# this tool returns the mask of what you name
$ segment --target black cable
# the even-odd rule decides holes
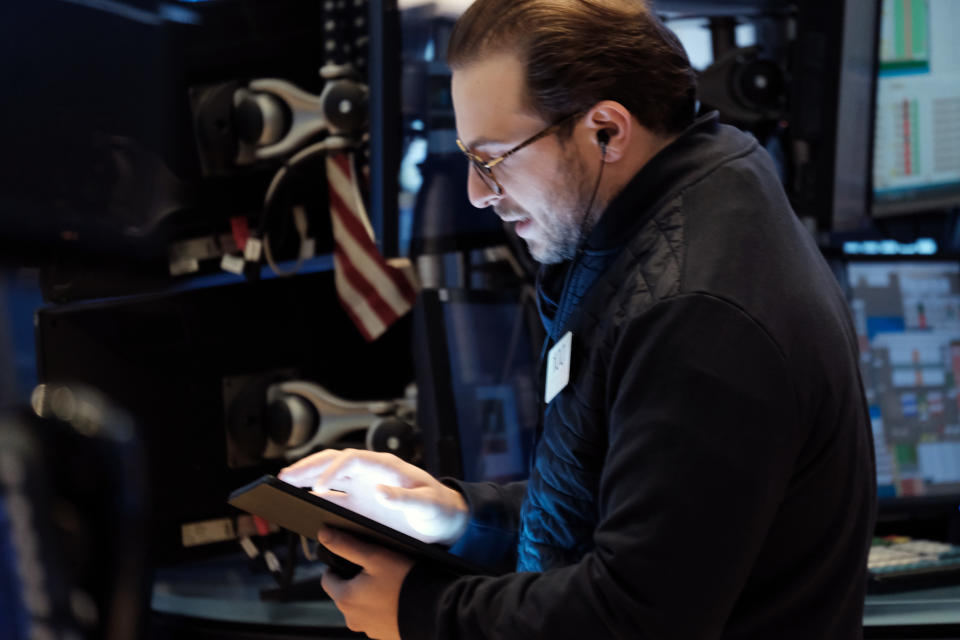
[[[585,234],[586,228],[590,218],[592,207],[602,179],[603,172],[605,165],[605,160],[607,149],[606,143],[601,143],[601,164],[595,184],[583,219],[580,226],[576,251],[575,252],[575,258],[578,256],[586,239]]]
[[[590,218],[593,205],[602,179],[603,171],[605,165],[606,145],[602,143],[601,147],[602,155],[601,164],[595,184],[583,218],[579,227],[578,236],[575,252],[570,265],[565,275],[563,284],[560,290],[560,298],[558,301],[558,311],[563,305],[563,297],[569,284],[570,279],[578,261],[583,251],[583,246],[586,240],[586,231]],[[552,336],[548,334],[544,342],[543,348],[541,352],[540,367],[542,369],[546,352],[552,340]]]
[[[292,587],[295,570],[298,541],[300,536],[291,532],[287,532],[286,541],[286,560],[280,577],[279,584],[281,590],[285,592]]]

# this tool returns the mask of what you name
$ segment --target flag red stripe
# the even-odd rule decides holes
[[[343,297],[338,296],[338,299],[342,308],[350,318],[354,325],[363,336],[367,342],[372,342],[377,338],[369,333],[361,318],[355,313],[350,304],[345,301]]]
[[[410,300],[414,299],[416,294],[406,277],[396,269],[388,265],[367,233],[365,228],[353,212],[344,202],[339,194],[331,187],[330,192],[331,215],[337,215],[344,228],[365,252],[369,258],[378,264],[383,272],[393,283],[403,298]]]
[[[373,311],[385,326],[392,324],[399,316],[379,294],[376,290],[355,267],[348,256],[338,246],[335,250],[342,267],[342,275],[367,302]]]
[[[339,194],[331,187],[330,192],[330,207],[332,215],[337,215],[345,230],[369,256],[373,260],[379,264],[384,265],[386,264],[366,230],[353,212],[344,202]]]
[[[371,249],[375,258],[383,267],[403,297],[411,300],[415,298],[416,292],[406,277],[396,269],[388,265],[371,239],[364,224],[360,221],[359,216],[355,209],[347,204],[348,200],[352,202],[356,193],[342,194],[336,191],[331,184],[330,193],[333,207],[338,202],[340,211],[349,211],[351,215],[342,217],[350,218],[351,226],[351,235],[362,245]],[[355,182],[351,163],[349,157],[344,154],[338,154],[332,158],[351,184]]]
[[[352,176],[353,172],[350,160],[348,154],[336,154],[331,157],[334,162],[346,176],[348,180],[352,180]]]
[[[333,181],[328,180],[330,213],[339,228],[339,233],[335,233],[335,267],[337,271],[338,297],[341,305],[367,341],[372,342],[379,336],[380,324],[386,329],[409,309],[399,312],[393,308],[393,304],[411,306],[416,296],[415,287],[400,270],[390,266],[381,255],[365,224],[362,209],[358,202],[351,158],[346,154],[338,154],[329,158],[334,164],[329,170],[342,172],[350,185],[346,192],[337,190]],[[356,267],[363,263],[365,274]],[[392,282],[395,290],[391,291],[388,282]],[[337,182],[343,187],[342,181],[338,178]],[[374,326],[370,329],[364,321]],[[356,247],[350,244],[351,237]],[[342,236],[345,232],[349,238]]]
[[[411,301],[415,296],[410,286],[402,287],[396,283],[395,275],[402,278],[402,274],[395,274],[394,269],[387,264],[372,245],[364,246],[359,247],[359,255],[352,255],[352,260],[361,260],[368,259],[375,267],[377,271],[377,277],[388,278],[394,285],[398,289],[399,297],[404,300]],[[335,215],[345,228],[347,225],[343,218],[349,218],[350,214],[345,214],[332,208],[331,215]],[[348,255],[346,249],[342,248],[343,254]]]
[[[388,264],[386,265],[389,275],[405,299],[413,301],[416,297],[416,292],[407,277],[403,274],[401,270],[393,267]]]
[[[341,281],[343,270],[343,266],[340,261],[335,247],[335,267],[339,276],[336,280],[336,284],[340,305],[351,319],[354,324],[368,342],[371,342],[377,339],[387,327],[378,333],[374,334],[377,329],[368,329],[367,324],[364,320],[369,311],[359,304],[354,301],[349,301],[341,290]]]

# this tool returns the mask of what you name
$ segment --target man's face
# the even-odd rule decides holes
[[[555,263],[572,257],[579,239],[580,225],[589,202],[589,191],[583,185],[590,182],[575,137],[562,142],[557,135],[549,135],[518,151],[493,168],[493,174],[504,190],[498,196],[479,177],[473,169],[468,172],[468,195],[473,205],[479,208],[493,206],[496,213],[505,221],[514,223],[514,231],[526,241],[532,256],[540,263]],[[513,54],[498,54],[453,72],[452,95],[459,137],[472,153],[485,160],[500,156],[553,123],[544,121],[523,104],[525,82],[523,66]]]

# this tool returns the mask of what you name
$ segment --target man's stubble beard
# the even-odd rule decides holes
[[[539,220],[542,243],[538,246],[528,245],[532,258],[542,264],[554,264],[573,259],[581,239],[581,227],[584,216],[588,214],[587,210],[592,192],[591,179],[587,175],[582,159],[571,145],[565,155],[560,174],[559,185],[569,185],[569,190],[560,194],[549,220]],[[593,225],[593,219],[583,225],[582,234],[584,238],[588,235]]]

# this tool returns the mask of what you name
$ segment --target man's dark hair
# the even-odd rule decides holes
[[[584,112],[601,100],[614,100],[624,105],[644,127],[661,134],[678,133],[691,124],[695,115],[696,77],[683,46],[672,32],[663,25],[644,0],[476,0],[456,23],[448,45],[447,62],[454,71],[498,52],[515,53],[525,66],[529,107],[549,123],[573,113]]]

